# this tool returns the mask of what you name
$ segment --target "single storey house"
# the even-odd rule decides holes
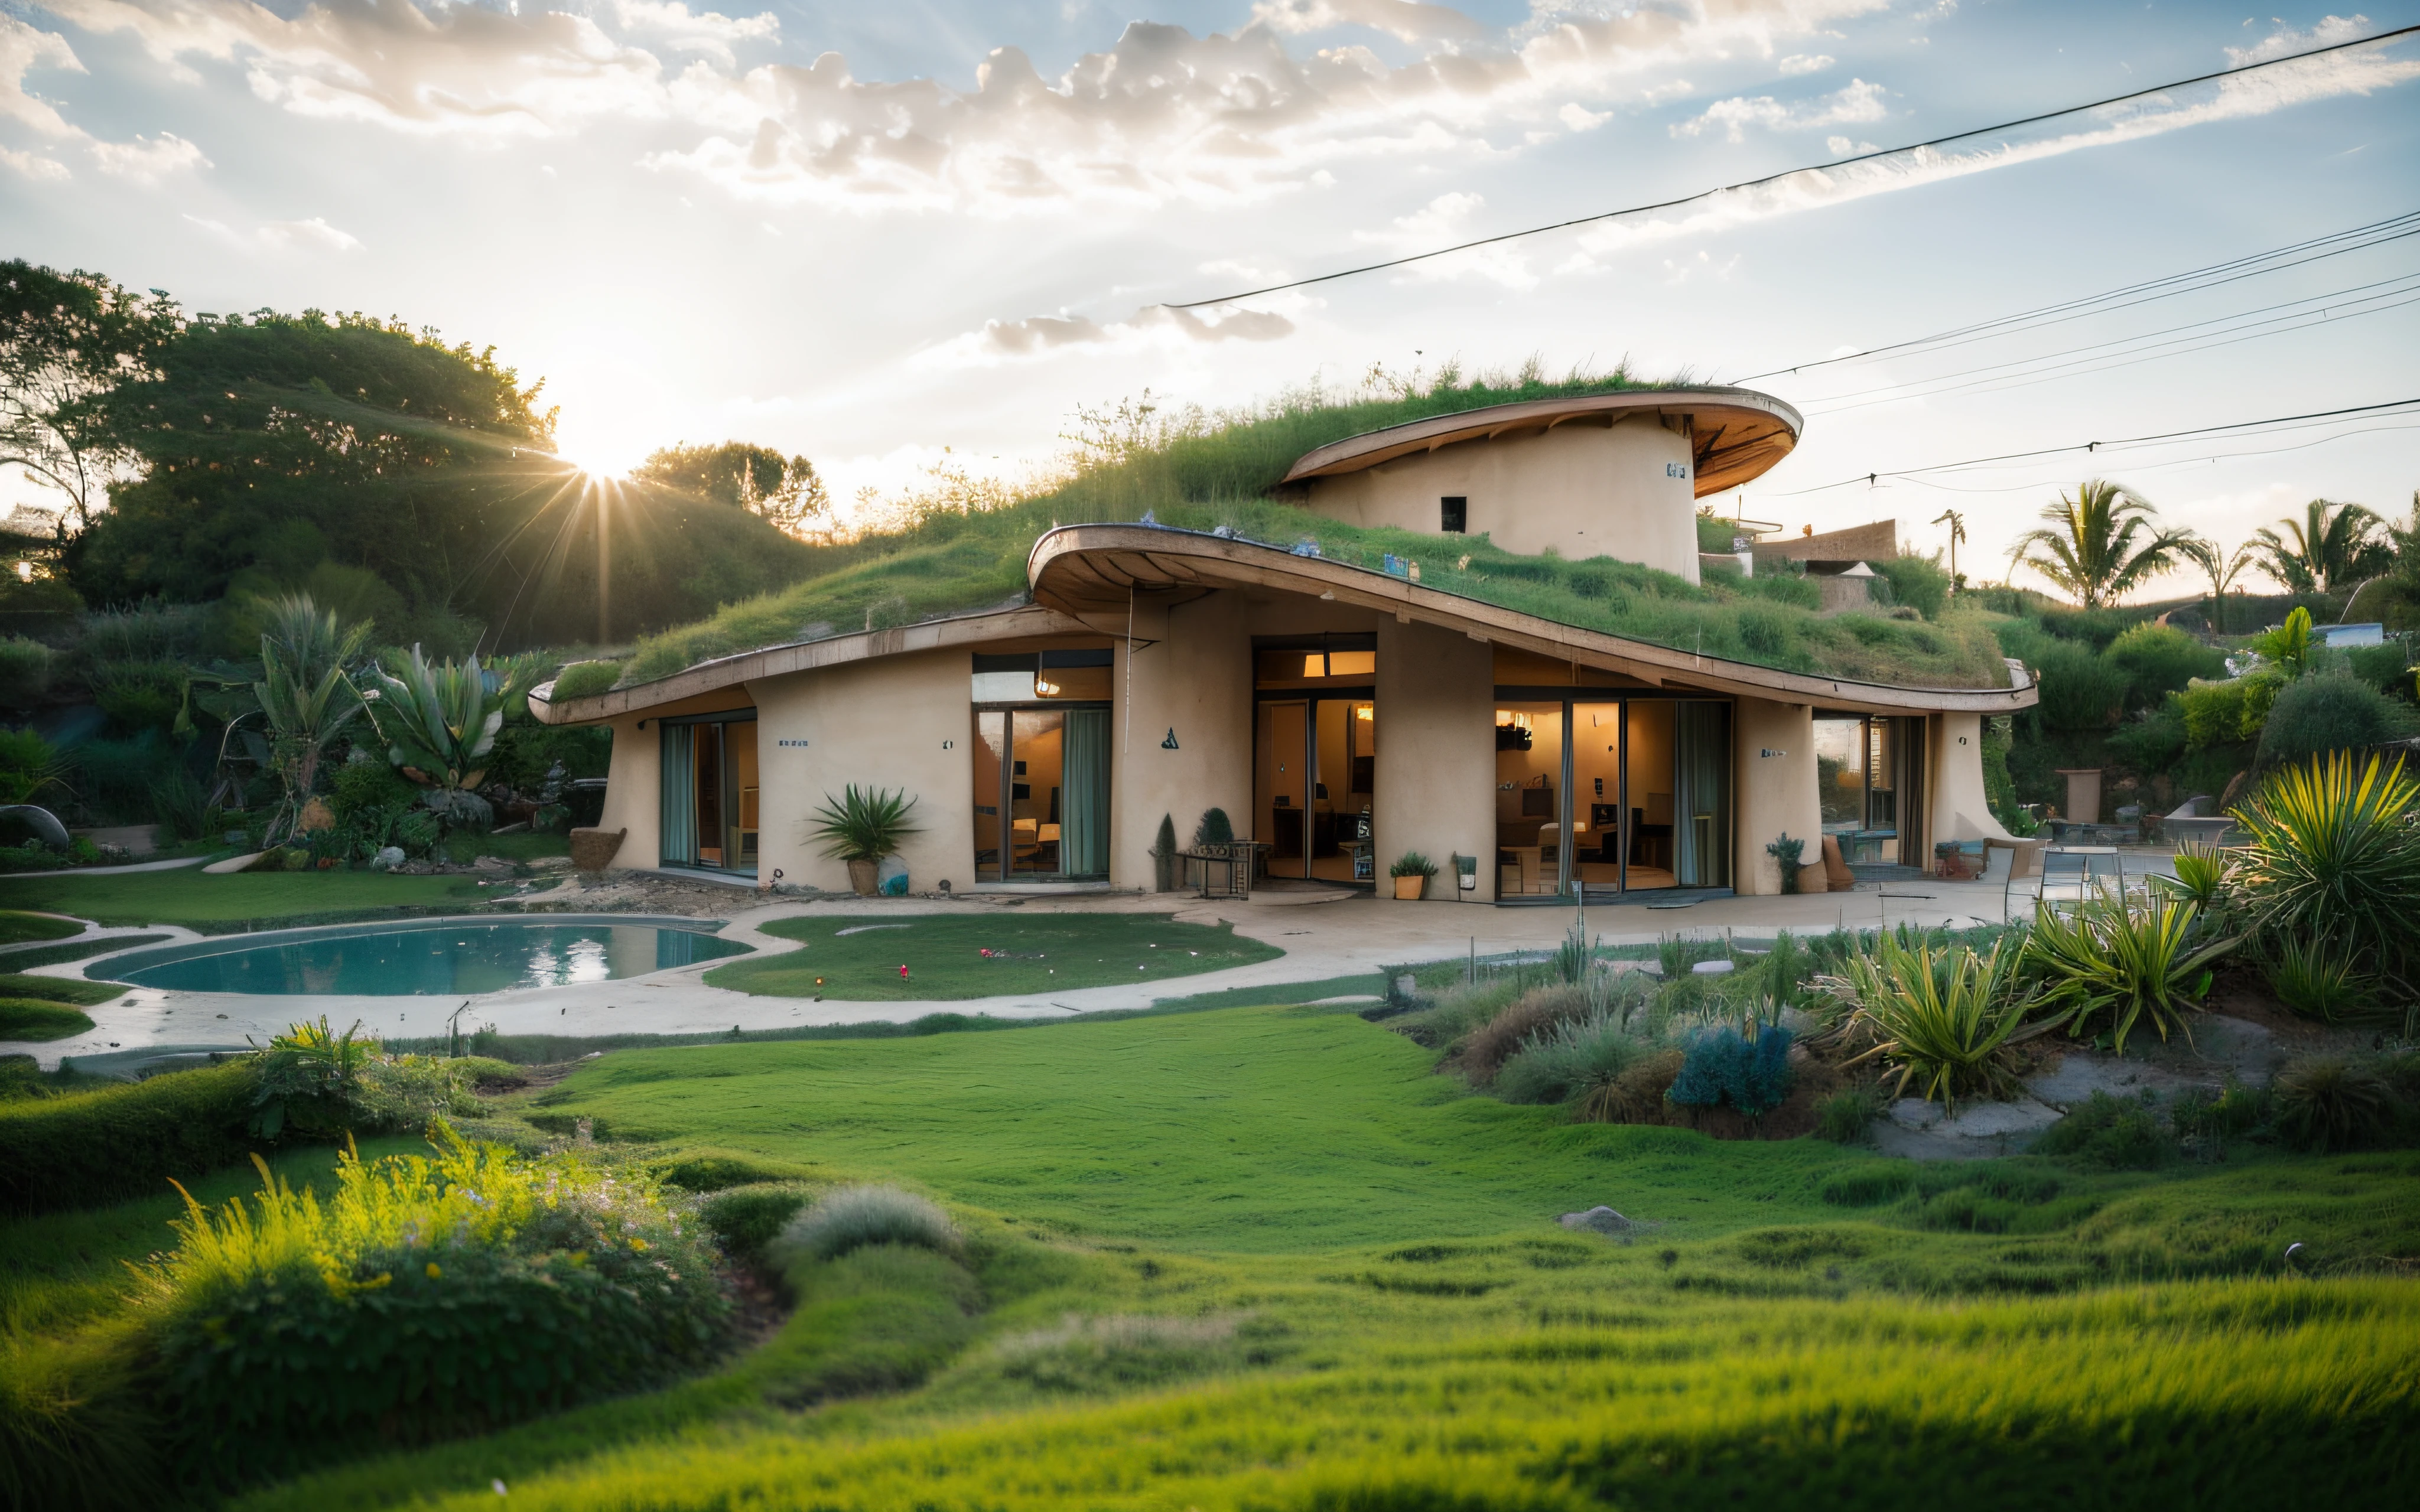
[[[1032,540],[1021,602],[762,648],[586,697],[531,701],[548,723],[610,723],[615,734],[602,827],[627,831],[615,866],[706,870],[838,891],[848,879],[812,838],[814,811],[848,784],[905,791],[920,828],[901,855],[914,890],[1155,885],[1154,843],[1166,816],[1184,841],[1213,806],[1259,846],[1263,876],[1371,887],[1403,852],[1419,851],[1442,871],[1429,896],[1488,903],[1782,889],[1772,842],[1838,834],[1854,859],[1929,864],[1934,841],[2001,835],[1984,801],[1983,721],[2035,702],[2024,674],[1998,660],[1962,686],[1901,686],[1714,656],[1517,607],[1515,562],[1476,587],[1457,537],[1563,572],[1585,595],[1589,562],[1637,564],[1700,583],[1698,501],[1754,480],[1791,454],[1804,423],[1788,404],[1744,389],[1685,386],[1491,405],[1350,437],[1302,455],[1277,491],[1315,523],[1418,533],[1427,553],[1342,561],[1315,536],[1278,543],[1141,520],[1059,524]],[[1620,597],[1600,583],[1589,607]]]

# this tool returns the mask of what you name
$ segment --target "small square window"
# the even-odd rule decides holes
[[[1466,533],[1467,517],[1467,498],[1464,496],[1442,496],[1440,501],[1440,531],[1449,533]]]

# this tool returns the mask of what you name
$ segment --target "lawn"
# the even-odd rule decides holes
[[[366,872],[272,872],[207,875],[197,868],[90,877],[59,872],[0,877],[0,907],[40,907],[111,926],[173,924],[214,933],[408,914],[465,911],[484,901],[485,893],[467,876],[398,876]]]
[[[853,1001],[955,1000],[994,995],[1060,992],[1117,983],[1149,983],[1275,959],[1281,949],[1234,934],[1231,927],[1176,923],[1167,915],[1032,915],[1004,911],[978,916],[821,916],[777,920],[765,926],[765,933],[805,942],[801,950],[742,961],[708,972],[708,985],[757,995]]]
[[[82,1033],[94,1027],[94,1021],[79,1010],[57,1003],[16,997],[0,997],[0,1041],[48,1041]]]
[[[10,910],[0,912],[0,945],[63,938],[80,933],[80,926],[73,920],[39,914]]]

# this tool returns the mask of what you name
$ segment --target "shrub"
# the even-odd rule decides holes
[[[1197,826],[1193,839],[1194,848],[1201,849],[1209,846],[1230,844],[1233,839],[1233,833],[1229,816],[1220,808],[1211,808],[1204,811]]]
[[[2273,1099],[2268,1089],[2252,1088],[2231,1081],[2215,1096],[2201,1088],[2191,1088],[2180,1095],[2171,1110],[2171,1122],[2179,1138],[2197,1153],[2210,1158],[2222,1158],[2227,1141],[2247,1137],[2269,1123],[2273,1115]]]
[[[1855,1208],[1874,1207],[1900,1199],[1916,1190],[1916,1172],[1904,1162],[1860,1164],[1831,1173],[1819,1184],[1818,1195],[1825,1204]]]
[[[34,801],[55,784],[64,768],[57,752],[39,733],[30,729],[22,731],[0,729],[0,804],[23,804]]]
[[[1531,1036],[1498,1073],[1499,1092],[1510,1102],[1543,1105],[1580,1100],[1580,1117],[1603,1120],[1612,1118],[1616,1101],[1612,1088],[1646,1048],[1628,1034],[1617,1014],[1602,1011],[1559,1021]]]
[[[944,1211],[927,1199],[889,1185],[854,1185],[838,1188],[824,1195],[781,1232],[783,1244],[822,1259],[833,1259],[863,1246],[888,1243],[920,1247],[953,1256],[958,1251],[962,1238]]]
[[[610,690],[620,679],[621,666],[617,661],[589,660],[570,664],[563,669],[555,677],[551,697],[552,702],[566,702],[591,697]]]
[[[2280,1132],[2292,1143],[2304,1149],[2322,1151],[2352,1148],[2377,1141],[2391,1126],[2393,1111],[2388,1082],[2375,1066],[2342,1056],[2315,1056],[2293,1060],[2279,1072],[2273,1088]]]
[[[846,861],[880,861],[895,854],[904,841],[921,830],[908,817],[916,800],[903,793],[848,784],[837,801],[827,795],[811,828],[828,856]]]
[[[2335,751],[2351,751],[2376,746],[2411,733],[2414,723],[2410,710],[2347,671],[2317,672],[2288,685],[2278,693],[2261,733],[2257,755],[2264,765],[2298,761]]]
[[[2129,685],[2128,674],[2086,646],[2056,640],[2042,650],[2037,670],[2040,679],[2040,715],[2044,723],[2054,730],[2104,730],[2115,724],[2125,704]]]
[[[1872,1138],[1871,1124],[1885,1110],[1882,1098],[1871,1088],[1849,1088],[1830,1095],[1818,1103],[1816,1135],[1830,1142],[1845,1145],[1865,1144]],[[1834,1201],[1826,1190],[1825,1201]]]
[[[2169,771],[2188,749],[2189,736],[2181,717],[2173,705],[2148,712],[2142,718],[2128,721],[2106,738],[2109,750],[2118,762],[2140,772],[2152,773]]]
[[[1389,878],[1417,877],[1430,879],[1435,876],[1438,868],[1419,852],[1408,850],[1389,865]]]
[[[189,1200],[177,1251],[146,1271],[144,1308],[161,1365],[161,1406],[194,1465],[226,1482],[288,1469],[350,1447],[413,1443],[474,1431],[663,1380],[711,1356],[728,1312],[701,1228],[669,1210],[646,1181],[591,1168],[570,1154],[531,1164],[496,1146],[472,1147],[440,1123],[435,1155],[365,1163],[347,1153],[327,1201],[265,1176],[261,1193],[214,1213]]]
[[[52,683],[54,656],[49,646],[23,636],[0,637],[0,707],[25,709],[40,702]]]
[[[1900,1072],[1894,1095],[1904,1096],[1913,1084],[1923,1098],[1953,1107],[1957,1096],[2005,1092],[2016,1082],[2007,1060],[2013,1045],[2054,1026],[2055,1021],[2026,1026],[2026,1003],[2012,992],[2012,972],[2001,943],[1983,954],[1966,947],[1908,947],[1886,933],[1876,936],[1873,952],[1850,955],[1839,976],[1823,979],[1819,985],[1852,1011],[1842,1031],[1873,1042],[1847,1064],[1878,1057]]]
[[[2165,694],[2185,688],[2194,679],[2214,679],[2226,676],[2225,656],[2174,626],[2145,623],[2135,625],[2115,638],[2104,654],[2109,661],[2126,674],[2133,702],[2155,704]]]
[[[36,1211],[103,1204],[125,1196],[158,1195],[169,1177],[189,1177],[244,1160],[253,1147],[245,1133],[252,1115],[256,1072],[248,1063],[186,1071],[77,1095],[0,1105],[0,1210]]]
[[[2247,694],[2252,680],[2243,679],[2194,685],[2176,698],[2175,706],[2184,726],[2189,748],[2196,749],[2233,744],[2248,737],[2245,726]],[[2257,722],[2248,733],[2257,733]]]
[[[2085,1103],[2073,1109],[2036,1138],[2031,1152],[2063,1158],[2078,1164],[2111,1169],[2152,1169],[2162,1163],[2169,1149],[2162,1121],[2146,1100],[2116,1098],[2103,1091],[2094,1091]]]
[[[60,1004],[16,997],[0,997],[0,1041],[46,1041],[79,1034],[94,1027],[94,1021],[79,1010]]]
[[[1494,1081],[1500,1068],[1533,1037],[1548,1029],[1559,1021],[1587,1012],[1586,994],[1575,986],[1558,984],[1529,989],[1464,1041],[1455,1058],[1466,1075],[1475,1085],[1484,1086]]]
[[[813,1196],[811,1191],[796,1183],[742,1184],[717,1193],[699,1205],[698,1217],[730,1255],[755,1256],[773,1242]]]
[[[2285,935],[2274,940],[2260,965],[2262,976],[2281,1002],[2299,1015],[2329,1022],[2340,1022],[2362,1013],[2376,1002],[2375,983],[2362,974],[2349,949],[2340,941],[2322,935]]]
[[[1872,563],[1870,567],[1888,583],[1893,600],[1899,605],[1914,609],[1927,621],[1937,621],[1943,613],[1950,585],[1949,575],[1940,563],[1929,558],[1903,555]]]
[[[2071,1035],[2081,1037],[2108,1014],[2110,1038],[2118,1053],[2137,1023],[2147,1020],[2164,1041],[2181,1023],[2188,1001],[2208,992],[2211,964],[2236,945],[2232,939],[2211,941],[2195,927],[2199,912],[2194,903],[2173,900],[2144,902],[2095,897],[2067,910],[2044,907],[2026,934],[2021,957],[2023,968],[2041,984],[2043,1004],[2057,1011]]]
[[[2373,756],[2357,767],[2352,757],[2340,753],[2274,771],[2234,816],[2252,841],[2231,878],[2263,942],[2330,937],[2340,941],[2362,969],[2413,995],[2412,900],[2420,896],[2420,836],[2407,817],[2420,800],[2420,782],[2406,775],[2400,759],[2390,767]]]
[[[88,676],[95,701],[116,728],[129,733],[169,729],[184,707],[188,671],[179,661],[161,659],[109,660],[94,665]]]
[[[1785,1026],[1766,1026],[1751,1040],[1730,1026],[1699,1030],[1686,1041],[1682,1069],[1667,1096],[1674,1104],[1701,1110],[1728,1104],[1748,1119],[1761,1118],[1785,1101],[1793,1075],[1787,1057],[1794,1036]]]

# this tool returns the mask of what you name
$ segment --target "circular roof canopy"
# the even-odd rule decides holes
[[[1516,434],[1541,434],[1562,424],[1607,418],[1616,421],[1636,414],[1687,418],[1690,422],[1695,495],[1699,498],[1747,484],[1789,455],[1803,430],[1804,419],[1792,407],[1769,395],[1740,388],[1709,386],[1635,390],[1575,397],[1517,402],[1429,417],[1340,440],[1306,453],[1283,480],[1289,483],[1357,471],[1405,456],[1454,444]]]

